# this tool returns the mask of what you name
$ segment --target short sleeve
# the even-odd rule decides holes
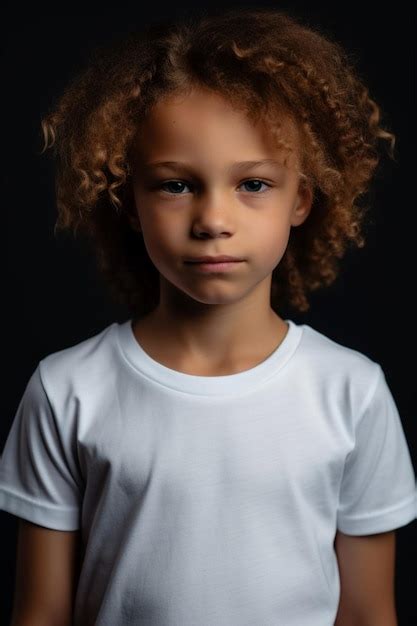
[[[377,364],[376,376],[370,389],[365,406],[356,424],[354,448],[346,458],[340,489],[337,517],[337,528],[344,533],[350,535],[363,535],[389,531],[407,524],[416,518],[417,514],[416,480],[409,450],[398,411],[381,366]]]
[[[60,530],[75,530],[80,527],[79,517],[81,496],[80,479],[70,442],[64,441],[42,380],[41,361],[30,378],[21,399],[4,447],[0,461],[0,509],[45,527]]]

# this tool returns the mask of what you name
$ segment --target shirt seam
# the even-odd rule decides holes
[[[352,521],[361,520],[372,519],[376,517],[380,517],[408,507],[412,503],[415,501],[415,495],[413,492],[410,496],[396,504],[373,512],[360,515],[347,515],[340,513],[339,516],[343,521]]]
[[[79,507],[75,506],[67,507],[58,506],[53,506],[45,504],[34,498],[29,497],[21,494],[12,489],[0,486],[0,493],[11,496],[12,498],[22,502],[30,504],[30,505],[46,511],[74,512],[78,513]]]
[[[377,363],[375,363],[376,367],[376,371],[375,380],[373,384],[370,388],[368,393],[365,397],[363,404],[359,412],[360,417],[358,418],[355,430],[359,425],[370,406],[375,396],[379,383],[382,374],[382,370],[381,366]]]

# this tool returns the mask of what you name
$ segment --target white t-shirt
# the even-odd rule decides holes
[[[332,626],[339,603],[340,582],[334,544],[336,529],[351,535],[365,535],[396,529],[417,518],[415,474],[400,418],[381,366],[363,354],[331,340],[308,325],[286,320],[290,328],[280,345],[265,360],[249,370],[225,376],[196,376],[173,370],[152,359],[136,341],[130,320],[112,324],[94,336],[40,360],[23,394],[0,460],[0,509],[58,531],[81,529],[85,552],[75,602],[74,626]]]

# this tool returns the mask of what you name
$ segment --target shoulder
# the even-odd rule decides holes
[[[47,355],[39,361],[37,369],[40,380],[48,396],[58,398],[84,389],[92,393],[98,383],[102,387],[108,377],[114,374],[114,365],[116,349],[116,343],[115,334],[117,325],[115,321],[97,333],[79,342]]]
[[[315,357],[320,356],[320,365],[324,365],[324,361],[328,362],[330,358],[334,360],[338,367],[360,367],[362,374],[369,370],[373,370],[380,365],[366,354],[333,339],[308,324],[303,324],[304,333],[303,334],[304,351],[310,351],[310,357],[313,353]]]
[[[304,324],[301,345],[303,349],[299,351],[298,364],[302,363],[306,379],[311,381],[322,392],[323,396],[339,401],[345,408],[350,408],[357,414],[358,410],[364,407],[372,395],[383,372],[380,364],[362,352],[332,339],[309,325]]]
[[[340,372],[347,370],[358,369],[361,375],[369,375],[374,376],[376,371],[380,366],[379,364],[364,353],[349,346],[343,344],[333,339],[309,325],[303,323],[303,346],[306,357],[314,360],[319,367],[325,369],[330,365],[332,370],[336,368]]]

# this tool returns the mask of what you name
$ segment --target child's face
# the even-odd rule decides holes
[[[283,160],[283,153],[273,145],[268,130],[259,124],[253,125],[242,112],[235,109],[218,95],[196,90],[192,95],[167,99],[158,103],[141,127],[138,136],[138,147],[135,153],[134,192],[137,214],[148,254],[161,276],[161,283],[202,303],[213,304],[230,303],[261,287],[269,293],[273,269],[278,265],[287,247],[291,226],[297,226],[305,220],[311,208],[312,194],[308,187],[300,184],[300,177],[294,166],[299,163],[298,154],[292,155],[291,170],[275,163],[237,168],[236,162],[275,159]],[[245,259],[224,273],[202,272],[197,265],[187,263],[185,259],[204,255],[228,255]],[[187,165],[152,167],[156,161],[176,161]]]

